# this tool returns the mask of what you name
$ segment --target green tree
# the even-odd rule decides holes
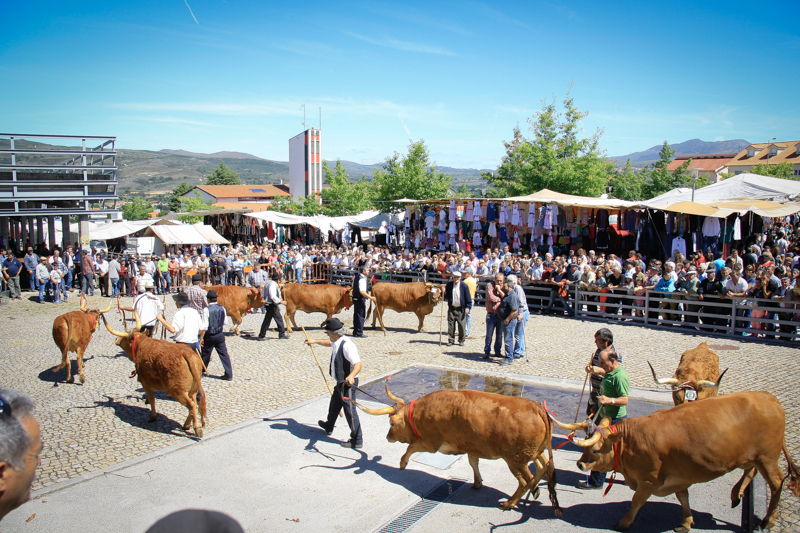
[[[512,141],[504,143],[506,152],[496,172],[481,174],[491,187],[488,194],[492,196],[509,196],[530,194],[546,188],[562,193],[596,197],[603,193],[609,180],[613,174],[613,165],[599,148],[599,141],[603,131],[598,129],[591,137],[579,138],[581,130],[580,123],[588,114],[577,109],[569,92],[563,101],[564,112],[557,112],[555,101],[543,103],[543,109],[528,121],[533,136],[529,139],[524,137],[519,128],[514,128]]]
[[[355,184],[350,182],[349,176],[339,160],[333,170],[328,166],[327,162],[323,162],[323,168],[325,175],[325,181],[329,187],[322,190],[321,195],[323,201],[322,212],[329,216],[337,216],[352,215],[372,208],[373,187],[371,182],[366,181],[363,177]]]
[[[751,170],[748,172],[755,174],[774,177],[783,179],[800,180],[800,176],[794,175],[792,165],[788,162],[785,161],[778,164],[770,165],[761,164],[757,165]]]
[[[701,176],[695,181],[688,169],[692,160],[688,159],[673,171],[668,170],[669,164],[673,161],[675,153],[671,148],[667,141],[664,141],[662,148],[659,153],[659,160],[654,163],[652,167],[647,166],[641,170],[640,175],[645,182],[643,189],[644,196],[647,200],[679,187],[686,187],[690,188],[694,185],[698,189],[711,183],[707,176]]]
[[[631,164],[631,160],[628,159],[624,170],[616,172],[609,182],[609,184],[612,188],[611,196],[614,198],[631,201],[637,201],[645,199],[643,191],[645,184],[643,178],[636,173]]]
[[[276,198],[274,202],[270,205],[270,210],[296,215],[307,216],[314,216],[322,213],[322,209],[317,200],[311,197],[302,197],[299,201],[295,201],[292,197],[284,197],[280,198]]]
[[[452,196],[454,198],[470,198],[475,197],[473,193],[463,182],[454,192]]]
[[[215,209],[218,208],[204,201],[196,190],[193,197],[187,197],[181,198],[181,206],[180,211],[187,213],[200,210]],[[202,216],[181,215],[177,216],[180,221],[192,223],[202,222],[204,217]]]
[[[182,210],[181,201],[181,197],[193,188],[184,181],[179,186],[174,189],[170,195],[168,202],[169,211],[178,212]]]
[[[150,218],[150,214],[153,210],[152,205],[147,201],[139,197],[127,198],[123,199],[127,202],[121,205],[121,209],[125,220],[144,220]]]
[[[237,185],[241,183],[238,173],[230,169],[221,160],[219,167],[218,167],[206,177],[206,185]]]
[[[406,206],[392,201],[402,198],[421,199],[442,198],[446,196],[451,184],[452,178],[444,173],[437,172],[434,164],[429,161],[429,152],[423,140],[409,143],[408,154],[403,156],[396,152],[393,156],[387,158],[380,169],[375,170],[373,181],[375,188],[375,200],[380,210],[385,213],[402,211]]]

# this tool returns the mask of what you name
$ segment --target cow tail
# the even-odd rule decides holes
[[[562,510],[557,499],[556,486],[556,471],[554,463],[554,453],[552,445],[553,429],[553,424],[550,420],[546,412],[542,408],[542,417],[546,428],[546,439],[549,458],[547,466],[547,483],[550,501],[556,516],[562,516]]]
[[[372,310],[372,307],[373,303],[371,299],[370,302],[368,310],[364,320],[366,324],[366,322],[369,318],[371,314]]]
[[[198,408],[201,418],[201,423],[204,428],[206,424],[205,420],[206,416],[206,396],[203,387],[202,388],[201,373],[197,365],[193,364],[193,362],[187,355],[183,355],[188,365],[193,378],[198,385]],[[197,352],[192,351],[192,355],[197,355],[199,360],[200,356],[195,353]],[[202,366],[202,359],[200,361]]]
[[[787,462],[788,468],[788,472],[787,477],[789,478],[789,482],[787,486],[795,496],[800,496],[800,472],[794,464],[786,446],[785,440],[784,439],[783,452]]]

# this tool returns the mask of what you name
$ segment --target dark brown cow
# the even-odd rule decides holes
[[[796,495],[800,495],[800,475],[787,451],[785,441],[785,412],[777,398],[766,392],[743,392],[708,398],[701,402],[689,402],[639,418],[624,419],[609,428],[610,419],[606,418],[589,439],[574,442],[586,448],[578,464],[580,470],[605,472],[616,470],[623,475],[628,486],[635,491],[630,510],[614,529],[626,530],[634,520],[638,511],[651,495],[664,496],[674,493],[683,507],[683,522],[676,531],[687,532],[692,528],[693,520],[689,502],[688,489],[691,485],[710,481],[738,468],[744,469],[744,474],[731,490],[732,507],[738,506],[745,489],[758,470],[766,480],[772,494],[767,513],[761,524],[761,528],[771,528],[776,521],[781,490],[784,478],[778,462],[782,451],[787,461],[790,480],[788,486]],[[564,424],[552,419],[559,426],[568,430],[586,429],[590,423]]]
[[[224,307],[228,315],[231,317],[233,325],[230,331],[235,331],[236,335],[240,335],[239,327],[250,309],[259,309],[265,305],[265,303],[260,292],[257,288],[252,288],[237,286],[231,286],[215,285],[211,286],[202,287],[205,291],[214,290],[217,292],[218,298],[217,302]]]
[[[282,287],[284,301],[286,301],[286,324],[288,333],[292,331],[291,326],[298,327],[295,321],[295,314],[298,310],[308,313],[326,313],[326,318],[330,318],[335,314],[340,313],[343,308],[349,309],[352,305],[352,288],[331,284],[320,284],[316,285],[289,283]]]
[[[385,335],[386,331],[382,320],[384,309],[390,309],[398,313],[407,312],[412,312],[417,315],[419,322],[418,331],[423,331],[424,318],[433,311],[434,307],[441,301],[444,292],[442,287],[428,282],[391,283],[385,282],[375,284],[372,288],[372,295],[377,299],[371,327],[374,328],[376,317],[379,321]],[[372,303],[371,300],[367,318],[372,311]]]
[[[552,428],[544,408],[538,403],[517,397],[511,397],[471,390],[442,390],[431,393],[407,404],[389,391],[387,379],[386,392],[395,405],[381,409],[368,409],[358,405],[364,411],[374,415],[389,414],[390,428],[386,438],[390,442],[402,442],[410,444],[400,461],[400,468],[405,469],[412,454],[416,452],[439,452],[452,455],[467,454],[474,474],[474,490],[482,487],[482,478],[478,469],[479,459],[504,459],[519,484],[517,490],[500,508],[510,510],[530,489],[537,498],[539,494],[538,483],[547,474],[549,495],[556,515],[561,514],[555,490],[556,479],[551,442]],[[536,462],[536,476],[532,475],[528,466],[531,461]],[[550,461],[545,460],[544,450],[549,451]]]
[[[727,369],[720,375],[718,354],[709,349],[707,342],[702,342],[695,349],[687,350],[683,353],[678,367],[673,378],[658,379],[652,366],[648,361],[654,380],[659,384],[667,384],[673,387],[673,401],[676,406],[687,401],[693,401],[717,395],[720,382]]]
[[[203,433],[197,418],[198,406],[203,428],[205,426],[206,408],[206,396],[201,383],[203,364],[199,354],[186,345],[150,338],[147,333],[138,331],[142,327],[137,314],[134,314],[138,328],[128,333],[120,333],[111,328],[103,315],[105,325],[109,332],[118,337],[116,343],[135,364],[135,372],[147,395],[147,402],[151,407],[150,422],[155,421],[157,416],[154,391],[159,390],[174,398],[189,410],[189,415],[183,425],[183,429],[187,430],[193,425],[196,436],[202,439]]]
[[[86,307],[86,300],[81,296],[80,311],[72,311],[59,316],[54,319],[52,330],[52,335],[55,342],[62,354],[61,364],[53,368],[53,372],[60,371],[63,367],[67,367],[67,383],[74,383],[74,377],[71,373],[71,364],[68,353],[74,351],[77,355],[78,371],[81,383],[85,383],[84,366],[84,353],[94,333],[97,329],[99,316],[103,313],[111,311],[111,303],[106,310],[93,309],[89,311]]]

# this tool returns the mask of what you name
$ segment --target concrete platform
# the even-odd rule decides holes
[[[497,507],[517,486],[503,461],[480,461],[485,486],[477,491],[471,490],[472,471],[463,455],[443,470],[412,460],[405,472],[397,469],[406,445],[387,443],[388,417],[361,416],[366,446],[361,450],[348,450],[338,446],[349,434],[343,417],[329,438],[316,425],[327,411],[328,396],[322,396],[258,419],[212,433],[201,441],[178,444],[129,462],[39,490],[31,501],[9,514],[0,525],[2,531],[48,532],[61,531],[140,533],[169,512],[186,508],[204,508],[226,512],[238,520],[247,531],[319,532],[323,531],[376,532],[448,478],[470,481],[447,501],[435,508],[407,531],[529,531],[532,527],[554,532],[608,530],[627,512],[633,491],[623,485],[615,485],[604,499],[600,491],[583,492],[573,487],[582,478],[575,465],[580,449],[570,444],[556,452],[558,496],[565,515],[555,518],[543,483],[540,500],[524,499],[514,510],[503,512]],[[730,509],[729,491],[740,475],[739,470],[716,481],[689,489],[697,531],[739,531],[740,509]],[[641,510],[631,532],[668,532],[680,523],[681,509],[674,495],[666,498],[652,498]],[[764,501],[757,502],[757,512],[763,513]]]

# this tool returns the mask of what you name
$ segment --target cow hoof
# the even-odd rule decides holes
[[[188,423],[183,426],[183,430],[188,431],[191,427],[191,423]]]
[[[624,526],[621,522],[617,524],[612,528],[616,531],[623,531],[627,530],[629,526],[625,525]]]
[[[203,438],[203,430],[200,428],[196,428],[195,431],[197,437],[199,438]]]
[[[508,500],[507,502],[505,502],[499,506],[501,510],[507,511],[511,509],[511,505],[510,507]]]
[[[688,533],[690,530],[691,529],[684,526],[679,526],[679,527],[673,529],[676,533]]]
[[[540,495],[541,492],[540,487],[537,486],[531,493],[533,498],[534,499],[538,499]]]
[[[66,380],[66,382],[71,384],[74,383],[74,378],[75,377],[71,376]]]
[[[85,383],[85,377],[82,373],[80,376],[80,380],[82,384]]]
[[[478,489],[482,488],[482,482],[476,482],[478,483],[474,483],[471,488],[474,490],[478,490]]]
[[[149,423],[155,422],[157,418],[156,416],[150,416],[148,420]]]

